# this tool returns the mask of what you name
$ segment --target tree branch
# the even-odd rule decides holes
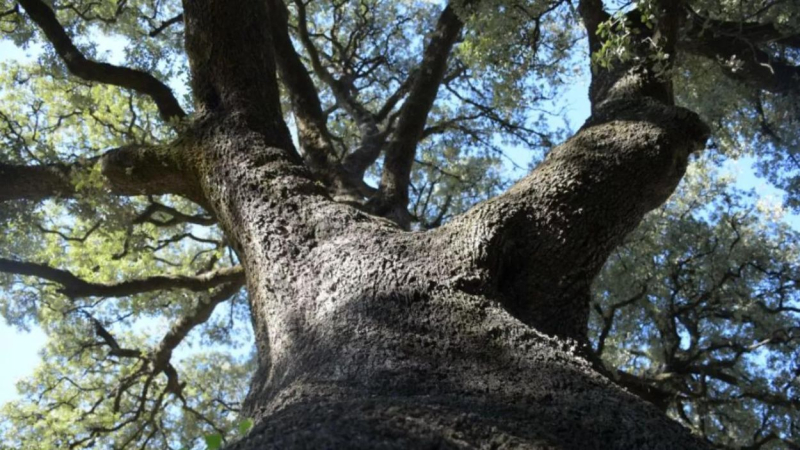
[[[325,83],[329,86],[336,100],[357,124],[361,141],[359,147],[347,155],[341,164],[344,177],[349,185],[365,194],[363,177],[368,167],[376,161],[380,154],[389,130],[380,130],[376,116],[357,100],[353,94],[355,90],[352,80],[341,78],[335,78],[323,64],[319,53],[312,40],[308,27],[305,5],[302,0],[295,0],[298,13],[298,35],[309,56],[314,73]]]
[[[128,358],[139,358],[142,356],[142,352],[135,349],[122,348],[113,336],[103,325],[100,321],[92,317],[91,318],[95,328],[95,332],[110,349],[109,354],[113,356]]]
[[[312,40],[308,27],[307,16],[305,5],[302,0],[295,0],[295,4],[298,12],[298,35],[301,42],[309,56],[314,73],[324,82],[330,87],[337,101],[353,118],[358,123],[360,128],[364,128],[362,131],[362,136],[377,133],[377,125],[372,114],[351,95],[351,89],[341,80],[334,77],[323,64],[318,51]]]
[[[183,14],[181,13],[163,22],[157,27],[151,31],[147,34],[151,37],[155,37],[166,29],[175,24],[183,21]]]
[[[57,164],[42,166],[24,166],[4,164],[0,163],[0,202],[9,200],[26,199],[36,201],[56,196],[65,197],[72,197],[76,191],[70,180],[70,174],[74,171],[86,170],[85,166],[78,164],[73,165]]]
[[[621,100],[601,106],[574,137],[551,151],[543,162],[529,175],[504,194],[482,204],[442,228],[464,235],[470,235],[475,254],[481,255],[476,265],[496,275],[495,284],[483,288],[496,290],[509,311],[525,322],[545,333],[586,341],[590,284],[610,253],[641,220],[645,213],[657,207],[667,199],[683,176],[690,153],[702,149],[709,132],[697,115],[681,108],[664,105],[646,97],[636,100]]]
[[[372,208],[377,214],[386,216],[407,228],[410,218],[407,209],[409,198],[409,182],[417,145],[422,136],[428,116],[446,72],[449,57],[463,27],[463,23],[449,4],[441,13],[436,27],[424,52],[422,61],[413,79],[412,87],[402,107],[396,128],[393,133],[393,137],[386,151],[384,167],[377,198],[372,201]]]
[[[221,286],[212,293],[206,301],[201,300],[194,309],[175,323],[152,352],[148,354],[138,349],[123,348],[105,326],[100,321],[89,315],[96,334],[109,349],[109,355],[124,358],[132,358],[137,360],[138,368],[120,380],[113,393],[98,400],[96,406],[104,401],[113,399],[112,411],[120,412],[123,395],[131,395],[129,391],[143,380],[141,395],[133,394],[137,401],[138,407],[124,413],[119,421],[109,426],[97,426],[92,428],[88,439],[100,434],[116,431],[137,420],[145,412],[148,405],[148,393],[155,377],[163,373],[167,379],[167,383],[150,408],[150,419],[159,411],[167,393],[173,394],[182,401],[184,409],[188,409],[195,414],[200,414],[189,407],[183,395],[183,390],[186,384],[181,382],[177,371],[170,361],[173,351],[186,337],[192,329],[208,320],[218,304],[228,299],[239,291],[244,280],[236,280]],[[203,418],[216,429],[221,432],[213,423]],[[123,448],[128,445],[123,443]]]
[[[800,34],[787,34],[778,29],[773,23],[745,22],[735,22],[719,20],[704,16],[687,7],[690,16],[691,26],[693,30],[701,29],[700,33],[705,35],[709,34],[719,36],[724,36],[747,41],[753,44],[759,44],[774,43],[795,48],[800,48]]]
[[[800,44],[800,36],[790,36],[782,40],[772,25],[740,23],[742,33],[731,35],[731,23],[714,21],[690,11],[690,19],[687,25],[686,38],[679,42],[679,49],[692,54],[712,59],[718,62],[724,74],[731,78],[745,83],[755,88],[779,94],[797,93],[800,85],[800,67],[774,58],[767,52],[757,47],[759,43],[778,41],[783,44],[794,46]]]
[[[28,15],[42,30],[72,74],[85,80],[118,86],[124,88],[130,89],[149,96],[156,104],[162,117],[166,121],[183,118],[187,115],[182,109],[169,88],[150,74],[137,70],[94,61],[87,59],[74,44],[57,18],[54,11],[42,0],[19,0],[19,4],[23,7]]]
[[[229,283],[222,286],[212,293],[207,302],[202,301],[198,303],[197,307],[189,314],[180,318],[177,322],[173,324],[169,331],[163,338],[154,351],[151,357],[154,367],[154,371],[159,371],[168,365],[173,351],[185,338],[192,329],[201,324],[206,322],[210,317],[217,305],[225,301],[238,292],[244,284],[244,277]]]
[[[622,370],[617,370],[611,377],[616,383],[625,388],[630,392],[649,402],[661,410],[665,412],[669,406],[670,400],[675,394],[657,387],[650,381]]]
[[[272,37],[277,65],[280,73],[282,83],[286,86],[289,91],[298,128],[298,138],[305,153],[307,162],[312,170],[317,173],[324,173],[331,165],[330,157],[335,154],[333,145],[327,125],[327,118],[323,112],[320,100],[314,83],[291,42],[288,26],[288,12],[283,0],[269,0],[268,4],[270,12]]]
[[[90,178],[95,165],[99,164],[106,186],[112,194],[124,196],[173,194],[182,195],[201,205],[206,203],[192,175],[185,171],[179,157],[180,152],[172,145],[162,146],[133,145],[107,151],[101,157],[91,159],[86,163],[58,164],[31,166],[12,165],[0,163],[0,202],[4,201],[26,199],[36,201],[54,197],[74,197],[79,193],[75,186],[76,180],[83,177]]]
[[[293,45],[289,34],[288,23],[288,11],[283,0],[269,0],[268,5],[272,22],[271,30],[277,65],[281,80],[289,92],[297,125],[298,139],[304,152],[304,159],[309,167],[324,183],[332,188],[336,197],[358,197],[363,176],[348,176],[341,164],[331,158],[336,154],[331,135],[327,126],[327,114],[323,111],[316,87]],[[366,109],[360,109],[361,114],[366,114]],[[351,96],[347,101],[356,102]]]
[[[590,53],[598,51],[603,44],[597,34],[598,26],[611,17],[604,9],[602,0],[581,0],[578,7],[578,11],[582,18],[586,29],[589,43]]]
[[[603,321],[603,326],[597,340],[596,348],[594,351],[598,357],[602,356],[604,349],[606,340],[612,328],[617,311],[638,301],[645,297],[647,293],[648,284],[643,284],[642,288],[635,294],[627,299],[621,301],[611,305],[604,311],[597,302],[594,304],[596,311]]]
[[[62,286],[59,292],[71,298],[96,296],[97,297],[120,297],[167,289],[185,289],[196,292],[206,290],[225,283],[242,283],[244,279],[244,270],[240,267],[225,268],[195,276],[155,276],[142,279],[130,280],[112,284],[106,284],[87,282],[68,271],[54,268],[44,264],[19,261],[4,258],[0,258],[0,272],[4,272],[19,275],[36,277],[55,282]]]
[[[181,212],[176,209],[157,202],[151,198],[151,202],[131,223],[136,224],[149,223],[158,227],[169,227],[184,223],[189,223],[197,225],[208,226],[213,225],[217,222],[213,217],[205,215],[188,215]],[[153,219],[155,213],[160,213],[170,215],[171,219],[163,220]]]
[[[82,237],[76,237],[67,235],[58,230],[51,230],[37,224],[37,228],[42,232],[48,234],[55,234],[59,236],[66,241],[79,242],[83,243],[102,225],[103,221],[101,220],[94,224]]]
[[[379,123],[386,119],[398,103],[402,100],[412,87],[417,76],[419,68],[409,74],[403,82],[385,101],[383,105],[376,115],[376,119]]]

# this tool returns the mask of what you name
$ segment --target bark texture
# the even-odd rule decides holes
[[[610,117],[588,123],[577,136],[553,152],[544,164],[505,195],[483,205],[448,226],[429,232],[408,233],[328,201],[298,176],[268,183],[280,189],[234,195],[248,203],[249,215],[241,219],[235,233],[248,244],[243,247],[261,359],[246,409],[261,424],[239,448],[702,448],[687,433],[652,406],[616,387],[582,358],[589,282],[618,241],[638,223],[644,213],[664,201],[680,179],[688,156],[704,138],[704,130],[688,112],[647,103],[636,106],[608,105]],[[272,199],[266,205],[258,200],[260,194]],[[295,218],[278,216],[285,209]]]
[[[284,126],[264,126],[280,120],[269,36],[238,22],[267,15],[264,1],[240,1],[234,11],[225,0],[186,0],[187,40],[200,115],[184,148],[192,176],[236,249],[246,273],[258,351],[258,368],[243,412],[259,425],[232,449],[311,448],[703,448],[702,444],[648,403],[614,385],[584,358],[589,284],[612,249],[651,210],[666,200],[682,177],[689,154],[702,147],[708,132],[696,115],[671,105],[663,81],[642,78],[640,66],[597,75],[594,114],[575,137],[553,151],[542,165],[504,195],[483,204],[444,227],[426,232],[407,232],[392,223],[332,201],[322,183],[317,182],[292,147]],[[451,47],[461,25],[457,22],[442,45]],[[242,38],[249,43],[231,53],[232,43]]]
[[[246,278],[258,352],[258,366],[243,414],[256,420],[257,427],[232,449],[353,448],[688,449],[706,447],[653,406],[614,384],[586,357],[589,286],[609,254],[648,212],[668,199],[682,177],[690,154],[702,148],[709,132],[695,114],[673,105],[671,83],[648,67],[647,59],[592,74],[592,116],[574,137],[552,151],[540,166],[506,193],[435,230],[409,233],[393,222],[334,201],[320,173],[329,163],[330,140],[326,133],[318,97],[307,91],[313,83],[292,47],[287,28],[267,26],[286,12],[280,3],[257,0],[183,0],[186,40],[197,112],[177,142],[165,148],[123,148],[106,154],[100,161],[112,191],[125,195],[168,192],[183,195],[209,208],[237,252]],[[397,125],[400,132],[389,145],[380,193],[379,215],[394,216],[397,207],[406,212],[408,177],[416,146],[446,70],[446,62],[464,24],[448,6],[440,18]],[[0,167],[0,175],[22,178],[27,173],[39,173],[47,182],[22,186],[21,198],[72,195],[69,167]],[[367,137],[373,134],[376,117],[360,111],[341,82],[326,72],[309,41],[302,16],[298,28],[317,76],[329,84],[344,109],[351,109]],[[81,284],[70,273],[4,259],[0,264],[89,292],[146,289],[142,283],[108,286]],[[240,270],[197,279],[159,279],[148,283],[197,289],[219,286],[218,302],[239,288]],[[280,109],[276,62],[298,113],[305,160],[294,148]],[[211,304],[175,327],[157,356],[163,370],[175,343],[214,309]],[[590,48],[596,48],[595,27],[607,17],[600,1],[585,1],[579,6],[590,34]],[[52,13],[41,9],[38,0],[20,1],[53,40],[63,40],[63,30],[47,31]],[[671,51],[675,42],[676,21],[665,20],[646,38]],[[375,149],[352,153],[374,161]],[[0,190],[0,200],[15,198],[13,192]],[[664,1],[668,13],[676,6]]]

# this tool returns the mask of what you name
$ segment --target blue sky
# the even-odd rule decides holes
[[[15,382],[21,378],[32,373],[39,360],[39,352],[46,342],[46,335],[36,327],[30,332],[22,332],[8,326],[4,320],[0,319],[0,360],[2,364],[0,371],[0,405],[16,397]]]
[[[0,319],[0,361],[2,365],[0,372],[0,405],[17,396],[15,385],[16,381],[32,372],[39,360],[39,352],[46,342],[46,335],[36,327],[30,332],[23,332],[8,326],[4,319]],[[33,53],[22,51],[9,42],[0,40],[0,61],[27,59],[27,55]]]
[[[39,360],[39,354],[47,338],[41,330],[34,328],[28,333],[8,326],[4,320],[0,319],[0,361],[4,365],[0,371],[0,405],[17,397],[15,386],[17,380],[31,374]],[[589,105],[587,97],[588,83],[584,80],[577,80],[558,100],[553,110],[564,108],[566,118],[572,128],[577,128],[589,114]],[[738,161],[729,161],[723,170],[737,174],[737,186],[743,189],[754,189],[760,197],[772,197],[778,202],[782,196],[782,192],[755,176],[752,167],[753,159],[743,159]],[[42,50],[34,45],[28,50],[21,50],[8,41],[0,40],[0,62],[12,60],[29,60]],[[101,40],[100,52],[108,51],[109,58],[113,63],[115,53],[124,47],[124,42],[119,40]],[[521,149],[508,149],[508,156],[519,166],[526,167],[532,155]],[[800,221],[797,216],[791,215],[786,217],[795,229],[800,229]],[[174,80],[170,84],[179,91],[185,91],[185,86],[177,86]],[[513,171],[511,164],[508,164],[508,170]],[[522,174],[515,170],[516,177]]]

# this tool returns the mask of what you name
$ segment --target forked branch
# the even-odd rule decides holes
[[[130,89],[148,96],[156,103],[162,118],[166,121],[183,118],[186,114],[181,107],[170,89],[163,83],[150,74],[142,71],[95,61],[89,59],[76,47],[64,28],[58,20],[54,11],[42,0],[19,0],[19,4],[23,7],[28,15],[41,29],[71,73],[87,81],[103,83]]]

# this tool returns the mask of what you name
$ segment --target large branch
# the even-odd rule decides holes
[[[272,40],[274,46],[277,65],[283,83],[289,92],[297,124],[299,141],[305,153],[307,163],[314,172],[323,173],[331,168],[332,164],[330,157],[336,155],[327,125],[327,118],[323,111],[319,97],[314,83],[291,42],[288,26],[288,12],[283,0],[269,0],[268,4],[270,12]]]
[[[304,153],[305,160],[312,172],[332,190],[335,198],[357,199],[364,194],[363,171],[359,173],[345,170],[343,165],[333,159],[336,153],[327,124],[327,115],[323,110],[316,86],[291,41],[288,26],[288,11],[282,0],[269,0],[268,4],[272,23],[271,30],[277,65],[282,81],[289,92],[296,121],[299,141]],[[372,120],[366,130],[374,134],[368,134],[361,140],[369,143],[378,127]],[[363,117],[371,117],[365,109],[358,109]]]
[[[587,36],[591,53],[598,51],[602,45],[602,42],[597,34],[599,25],[611,17],[604,9],[603,0],[581,0],[578,7],[578,11],[582,19],[587,32]]]
[[[645,17],[639,7],[625,13],[625,20],[630,42],[624,45],[629,56],[623,60],[618,58],[605,65],[592,63],[592,76],[589,95],[593,111],[604,102],[624,98],[636,98],[649,97],[663,104],[674,105],[674,95],[670,70],[675,60],[675,49],[680,22],[679,16],[681,0],[657,0],[652,3],[657,19],[654,26],[652,19]],[[604,11],[602,0],[582,0],[578,8],[586,28],[591,52],[594,56],[606,42],[598,34],[599,26],[611,17]],[[659,54],[664,58],[655,58]]]
[[[479,258],[475,265],[494,274],[495,284],[485,289],[495,290],[513,314],[542,332],[586,341],[590,284],[612,250],[638,225],[645,213],[657,207],[667,199],[683,176],[690,153],[702,149],[709,130],[694,113],[644,97],[604,102],[574,137],[551,151],[543,162],[529,175],[504,194],[478,206],[464,216],[443,227],[444,232],[449,229],[461,236],[469,236]]]
[[[174,146],[168,145],[163,147],[133,145],[110,150],[101,156],[86,163],[60,164],[29,166],[0,164],[0,201],[26,199],[35,201],[53,197],[74,197],[79,193],[76,187],[76,178],[90,177],[94,166],[99,163],[106,187],[114,194],[125,196],[175,194],[184,196],[202,205],[204,200],[192,176],[185,171]]]
[[[240,266],[225,268],[195,276],[156,276],[110,284],[88,282],[65,270],[58,269],[42,264],[0,258],[0,272],[36,277],[57,283],[63,287],[58,291],[71,298],[84,297],[121,297],[168,289],[185,289],[196,292],[204,291],[225,283],[242,283],[244,279],[244,271]]]
[[[652,45],[669,50],[675,43],[677,22],[665,19],[653,30],[640,20],[641,13],[635,10],[627,14],[639,31],[631,49],[639,57],[608,68],[593,65],[590,92],[592,115],[574,137],[551,151],[534,171],[504,194],[480,205],[445,228],[464,235],[466,226],[479,258],[475,265],[494,274],[495,285],[483,288],[496,291],[511,313],[544,333],[575,339],[588,352],[587,329],[591,283],[610,253],[640,222],[644,215],[667,200],[683,176],[690,154],[704,147],[710,129],[695,114],[675,105],[670,78],[653,70]],[[580,11],[589,32],[590,48],[598,45],[597,26],[608,17],[600,0],[585,0],[580,3]],[[663,1],[656,4],[666,16],[674,12],[675,2]]]
[[[0,202],[10,200],[27,199],[36,201],[55,196],[64,197],[70,197],[74,195],[75,189],[70,179],[70,172],[86,169],[81,165],[61,165],[61,164],[33,166],[10,165],[0,163]]]
[[[445,75],[449,57],[463,27],[463,23],[451,6],[448,5],[441,14],[436,27],[424,52],[422,61],[414,79],[409,94],[402,107],[396,128],[393,133],[393,137],[386,151],[384,169],[380,184],[378,197],[374,203],[376,213],[389,217],[404,226],[408,226],[408,216],[407,207],[409,199],[409,182],[417,145],[422,136],[427,119]]]
[[[800,35],[783,36],[770,24],[759,24],[745,23],[737,24],[713,20],[690,11],[690,18],[686,27],[685,38],[678,43],[680,49],[689,53],[711,59],[717,62],[725,75],[755,88],[779,94],[796,93],[800,90],[800,67],[773,57],[766,51],[758,47],[763,44],[775,42],[794,47],[800,47]],[[732,31],[738,26],[739,33]]]
[[[133,90],[149,96],[156,104],[163,119],[168,121],[185,117],[186,113],[182,109],[169,88],[150,74],[142,71],[95,61],[86,58],[75,45],[57,18],[54,11],[42,0],[19,0],[19,4],[23,7],[29,16],[42,30],[72,74],[88,81],[99,82]]]
[[[652,43],[666,50],[675,45],[677,21],[664,19],[653,30],[640,20],[641,13],[635,10],[627,14],[639,31],[631,49],[639,58],[608,68],[593,66],[591,87],[592,115],[576,135],[550,152],[543,163],[506,193],[477,207],[461,220],[478,225],[476,242],[483,266],[500,278],[492,288],[498,290],[512,313],[543,332],[574,339],[588,347],[586,335],[589,313],[590,285],[612,250],[638,225],[645,214],[667,200],[683,176],[690,154],[704,147],[710,129],[695,114],[675,105],[670,78],[653,70]],[[589,32],[590,48],[598,45],[597,26],[608,17],[601,0],[585,0],[580,3],[580,11]],[[656,3],[663,16],[673,14],[677,3],[666,1]],[[457,220],[452,228],[460,229]]]
[[[660,387],[652,380],[645,379],[638,376],[618,369],[615,373],[611,374],[611,378],[617,383],[628,390],[628,391],[649,402],[658,408],[662,411],[666,412],[670,404],[670,400],[676,396],[676,392],[671,392]]]
[[[192,91],[199,117],[212,120],[230,119],[232,125],[259,132],[269,145],[288,151],[298,163],[301,159],[294,146],[282,113],[275,66],[275,60],[266,2],[255,0],[242,0],[235,2],[219,0],[184,0],[185,36],[185,45],[191,71]],[[203,125],[198,121],[196,130],[202,134]]]

